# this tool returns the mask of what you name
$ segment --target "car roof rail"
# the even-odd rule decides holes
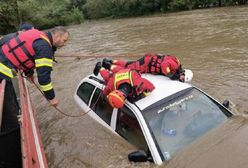
[[[104,84],[106,83],[102,80],[96,77],[92,76],[91,76],[88,78],[96,81],[100,83],[100,84]]]

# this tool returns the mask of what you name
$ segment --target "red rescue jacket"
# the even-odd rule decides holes
[[[7,43],[2,46],[2,50],[4,54],[8,59],[16,68],[27,71],[35,68],[34,58],[35,54],[35,52],[33,48],[33,44],[35,40],[40,39],[45,39],[51,46],[51,44],[48,38],[44,32],[34,29],[32,29],[21,33],[17,36],[15,36]]]
[[[152,73],[153,74],[160,74],[162,73],[161,64],[163,62],[164,56],[152,55],[154,56],[150,56],[150,60],[148,64],[148,72]]]
[[[106,83],[106,86],[103,92],[106,96],[107,95],[112,91],[119,88],[120,85],[126,83],[131,85],[133,89],[133,92],[128,96],[135,96],[139,95],[144,92],[151,92],[155,88],[153,84],[149,81],[144,78],[142,78],[140,74],[136,71],[128,69],[122,69],[112,75],[109,75],[109,71],[104,69],[105,70],[101,70],[100,72],[104,79]],[[109,78],[106,78],[106,76],[109,76]]]
[[[134,85],[132,77],[133,71],[128,69],[123,69],[119,71],[117,71],[119,72],[114,75],[114,89],[118,89],[120,85],[125,83],[129,84],[133,87]]]
[[[175,56],[171,55],[150,55],[146,54],[143,60],[144,60],[143,65],[141,61],[140,62],[140,66],[141,72],[156,74],[161,74],[169,77],[173,75],[177,72],[180,67],[180,63],[178,59]]]

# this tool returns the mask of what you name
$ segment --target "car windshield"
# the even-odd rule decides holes
[[[227,120],[232,114],[222,106],[214,100],[195,88],[189,88],[166,98],[148,107],[142,111],[149,128],[159,149],[160,154],[163,160],[168,160],[177,152],[182,149],[195,140]]]

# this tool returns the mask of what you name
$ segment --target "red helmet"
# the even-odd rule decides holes
[[[125,99],[126,97],[124,93],[119,90],[115,90],[111,92],[110,92],[107,97],[110,104],[113,108],[121,108],[124,104]]]

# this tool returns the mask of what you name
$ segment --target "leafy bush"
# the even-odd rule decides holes
[[[85,14],[88,19],[97,19],[106,17],[111,16],[111,1],[109,0],[87,0],[86,4],[83,7],[84,12],[85,10]]]
[[[48,5],[44,6],[42,10],[39,10],[39,14],[36,15],[35,20],[31,20],[35,23],[37,19],[40,22],[36,23],[40,28],[48,28],[59,25],[63,25],[78,24],[83,22],[84,20],[83,14],[82,13],[78,8],[74,7],[71,9],[68,8],[69,4],[70,3],[63,2],[65,3],[61,3],[61,0],[57,0],[50,3],[48,7]],[[56,9],[55,7],[56,5]]]
[[[0,0],[0,34],[5,34],[11,32],[16,31],[21,23],[26,22],[32,23],[36,27],[40,29],[45,29],[53,27],[59,25],[64,25],[77,24],[81,23],[86,19],[97,19],[109,17],[114,18],[118,18],[150,14],[156,12],[165,12],[186,10],[190,10],[196,8],[205,8],[213,6],[217,6],[238,5],[247,4],[248,0]]]
[[[9,1],[0,0],[0,34],[6,34],[17,30],[18,29],[20,20],[18,6],[18,1],[16,0],[7,0]]]
[[[37,28],[41,29],[45,29],[53,27],[59,25],[65,25],[78,24],[84,22],[84,17],[82,12],[75,6],[73,6],[69,0],[10,0],[6,1],[0,0],[0,1],[4,1],[0,5],[0,19],[5,21],[0,21],[0,34],[5,34],[11,32],[16,31],[22,22],[28,22],[33,24]]]

